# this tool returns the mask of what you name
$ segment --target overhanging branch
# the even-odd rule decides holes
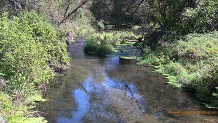
[[[85,4],[88,0],[84,0],[82,3],[71,12],[64,17],[59,23],[58,25],[60,26],[61,24],[73,14],[76,12],[77,12],[77,10]]]
[[[145,0],[141,0],[139,4],[138,4],[136,8],[131,15],[132,17],[134,15],[140,6]]]

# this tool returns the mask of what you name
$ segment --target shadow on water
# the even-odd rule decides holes
[[[81,120],[85,115],[88,111],[90,107],[89,100],[89,98],[87,94],[83,91],[79,89],[75,90],[74,89],[73,96],[75,99],[78,107],[77,108],[75,112],[72,112],[72,116],[73,116],[72,118],[68,118],[64,117],[61,115],[59,115],[57,119],[57,123],[77,123],[81,121]],[[64,110],[63,111],[64,113]]]
[[[135,63],[119,59],[121,55],[128,55],[132,52],[119,52],[109,55],[105,58],[101,58],[90,56],[86,56],[83,51],[84,40],[79,38],[77,42],[69,46],[69,51],[72,57],[71,66],[66,72],[55,77],[47,86],[47,92],[43,95],[48,101],[43,103],[38,106],[41,115],[45,117],[50,123],[126,123],[156,123],[154,122],[172,123],[176,122],[181,123],[201,123],[205,122],[210,123],[214,123],[218,121],[216,116],[210,115],[180,115],[170,114],[169,111],[195,111],[204,110],[198,103],[185,93],[168,85],[163,77],[158,74],[151,71],[151,69],[132,64]],[[125,46],[120,48],[128,49],[132,47]]]

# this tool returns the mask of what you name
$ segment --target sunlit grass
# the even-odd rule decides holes
[[[155,52],[151,52],[146,54],[143,59],[139,63],[141,64],[155,66],[156,70],[164,75],[165,75],[169,82],[171,84],[177,87],[185,87],[187,86],[195,89],[197,97],[202,100],[207,102],[206,106],[214,107],[218,107],[218,97],[213,95],[218,95],[218,90],[216,89],[218,84],[218,35],[217,31],[205,34],[190,34],[184,37],[183,40],[180,40],[170,45],[170,47],[161,47]],[[168,50],[170,52],[164,52]]]
[[[125,39],[128,38],[133,38],[134,36],[135,35],[130,32],[124,31],[113,31],[109,32],[95,33],[87,37],[87,41],[85,47],[84,45],[84,50],[85,52],[90,54],[103,56],[107,54],[111,53],[115,51],[114,46],[120,45],[121,43],[125,43]]]

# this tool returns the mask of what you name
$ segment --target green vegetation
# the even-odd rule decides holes
[[[95,33],[89,36],[87,39],[86,45],[84,47],[84,51],[89,54],[104,56],[105,55],[114,52],[114,46],[119,45],[121,43],[125,43],[125,39],[128,38],[133,38],[134,36],[134,34],[130,32],[122,31],[116,31],[112,32],[107,32],[99,33]]]
[[[0,5],[0,41],[0,121],[11,122],[45,122],[42,117],[34,118],[36,115],[33,110],[35,102],[43,101],[39,87],[53,78],[55,69],[66,69],[69,64],[69,59],[65,42],[63,38],[66,32],[72,32],[74,37],[87,36],[87,41],[84,49],[85,53],[102,56],[114,52],[114,46],[122,44],[129,44],[124,40],[138,38],[144,33],[145,39],[142,45],[146,50],[138,64],[154,66],[157,70],[168,78],[169,83],[177,87],[188,88],[194,89],[197,97],[209,108],[218,108],[218,31],[218,13],[218,2],[215,0],[164,0],[142,1],[136,0],[65,0],[51,1],[37,0],[33,1],[29,0],[3,0]],[[29,10],[36,10],[31,12]]]
[[[91,34],[96,32],[96,31],[92,25],[91,27],[91,22],[90,18],[86,17],[81,11],[80,15],[81,14],[80,16],[76,17],[74,21],[72,23],[68,24],[68,25],[72,26],[73,34],[74,37],[78,36],[83,37],[85,37]]]
[[[141,25],[134,31],[145,35],[145,40],[142,45],[146,50],[138,64],[153,66],[169,80],[169,83],[177,87],[181,87],[187,89],[194,89],[197,97],[209,108],[218,108],[218,80],[217,76],[218,70],[217,60],[218,58],[218,46],[217,35],[218,23],[217,21],[218,17],[217,10],[218,2],[214,0],[182,0],[178,1],[166,0],[141,1],[133,0],[117,0],[115,3],[113,0],[107,1],[94,1],[90,9],[97,21],[101,21],[98,24],[99,30],[102,31],[105,25],[112,24],[118,30],[122,28],[128,29],[136,27],[132,25]],[[102,41],[106,41],[107,43],[112,45],[112,41],[103,38],[99,38],[99,36],[93,36],[96,38],[91,38],[92,41],[97,43],[88,43],[86,44],[93,48],[87,49],[94,51]],[[120,36],[114,35],[113,40]]]
[[[39,89],[41,84],[48,82],[54,75],[55,68],[64,69],[69,65],[69,59],[67,51],[65,42],[62,38],[63,33],[51,24],[44,18],[40,15],[33,11],[34,12],[22,12],[17,16],[10,19],[9,18],[7,13],[3,13],[0,19],[0,66],[1,86],[5,86],[0,90],[5,92],[3,94],[1,91],[0,100],[1,108],[0,112],[1,116],[3,116],[7,122],[30,122],[30,120],[33,122],[37,122],[37,120],[42,120],[42,118],[35,119],[31,118],[34,116],[30,111],[34,106],[34,101],[41,101],[42,99]]]
[[[31,95],[34,97],[30,97],[25,100],[25,102],[17,101],[19,102],[14,101],[13,97],[9,96],[9,95],[2,92],[0,92],[0,119],[2,118],[1,122],[4,123],[4,122],[13,123],[46,123],[47,121],[42,117],[36,117],[34,111],[32,110],[34,107],[33,101],[44,101],[41,99],[41,95],[38,95],[38,100],[36,96],[37,95]]]
[[[115,43],[114,40],[114,36],[111,34],[94,34],[90,36],[89,36],[87,40],[86,45],[84,47],[84,51],[87,53],[97,55],[104,56],[102,55],[108,54],[112,52],[113,52],[113,43]]]
[[[217,32],[218,26],[217,19],[218,17],[216,12],[217,8],[218,2],[213,0],[198,1],[198,0],[189,1],[191,3],[184,3],[188,1],[170,1],[162,2],[160,0],[156,0],[147,4],[153,8],[148,11],[151,18],[146,26],[151,31],[146,31],[146,40],[145,44],[147,49],[148,49],[139,63],[140,64],[153,66],[169,80],[169,83],[177,87],[192,89],[196,90],[195,95],[209,108],[218,108],[217,87],[218,86],[217,75],[218,71],[217,70],[218,47]]]
[[[157,71],[161,73],[167,77],[169,81],[169,83],[177,87],[185,87],[192,88],[196,90],[196,94],[198,98],[205,102],[206,106],[209,108],[214,108],[218,107],[217,93],[218,93],[218,63],[217,64],[218,56],[218,32],[215,31],[210,33],[202,34],[190,34],[186,36],[182,39],[170,45],[157,48],[159,50],[148,52],[142,59],[139,64],[151,65],[157,68]]]

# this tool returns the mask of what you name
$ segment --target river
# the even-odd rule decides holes
[[[120,56],[135,53],[133,48],[131,52],[131,47],[121,47],[121,51],[109,55],[103,58],[85,55],[83,51],[84,39],[78,39],[76,43],[71,44],[68,48],[72,58],[71,63],[71,67],[66,71],[57,75],[47,86],[46,92],[44,92],[44,98],[48,100],[42,103],[37,107],[43,117],[50,123],[217,123],[218,121],[217,115],[184,114],[174,114],[179,111],[181,112],[188,111],[186,112],[197,111],[207,111],[200,104],[187,93],[175,88],[168,84],[166,79],[158,73],[153,72],[151,68],[144,67],[136,65],[134,60],[126,60],[120,59]]]

